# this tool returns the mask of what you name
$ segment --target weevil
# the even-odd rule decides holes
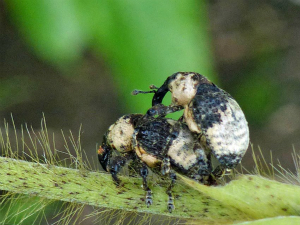
[[[140,175],[143,179],[143,187],[146,192],[146,197],[145,201],[147,206],[152,205],[152,192],[147,183],[148,168],[155,173],[161,175],[170,177],[171,182],[166,192],[169,197],[167,208],[170,212],[175,209],[172,193],[172,189],[176,180],[176,172],[187,176],[202,183],[209,182],[211,169],[205,153],[196,136],[190,132],[187,125],[179,121],[163,118],[156,118],[140,115],[142,114],[131,114],[120,117],[114,124],[110,126],[103,138],[103,142],[98,151],[98,158],[103,169],[110,172],[114,181],[118,186],[121,182],[117,175],[121,168],[125,165],[128,160],[134,160]],[[114,151],[120,154],[117,156],[112,156]]]
[[[201,74],[193,72],[177,72],[167,78],[161,87],[158,88],[152,84],[150,87],[153,91],[141,91],[135,90],[132,94],[147,93],[154,93],[152,101],[153,107],[147,111],[147,115],[154,116],[164,116],[167,114],[184,109],[183,117],[191,132],[198,134],[199,141],[204,147],[206,151],[211,153],[219,161],[220,165],[215,169],[213,174],[221,177],[225,170],[235,168],[241,161],[249,145],[249,128],[244,113],[238,104],[231,95],[217,86]],[[170,106],[166,106],[161,104],[164,97],[170,90],[172,97],[172,102]]]

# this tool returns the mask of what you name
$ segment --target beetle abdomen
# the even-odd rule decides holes
[[[194,147],[196,140],[193,134],[191,133],[186,125],[182,124],[181,127],[180,131],[178,135],[172,142],[167,153],[167,154],[170,158],[173,165],[175,165],[185,171],[189,170],[192,167],[198,162],[198,156],[195,152]]]
[[[229,94],[213,85],[204,84],[199,86],[197,94],[188,107],[186,115],[191,116],[186,119],[191,130],[196,127],[205,138],[205,143],[203,143],[207,149],[211,150],[220,163],[224,165],[228,168],[233,168],[240,162],[248,147],[249,143],[249,132],[248,125],[243,112],[237,103]]]

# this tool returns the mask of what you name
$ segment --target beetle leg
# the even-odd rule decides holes
[[[212,172],[210,176],[209,175],[208,184],[211,185],[217,185],[217,180],[218,180],[224,176],[224,175],[228,175],[231,171],[231,169],[228,169],[222,165],[218,165]]]
[[[117,176],[117,175],[122,167],[125,165],[126,160],[124,160],[124,158],[120,156],[115,157],[112,161],[111,161],[109,166],[109,170],[111,174],[113,179],[117,186],[121,185],[120,184],[120,180]]]
[[[140,174],[143,179],[143,187],[146,192],[146,197],[145,202],[148,208],[153,203],[152,196],[152,192],[151,190],[148,186],[147,182],[148,170],[147,166],[143,163],[142,162],[142,167],[140,169]]]
[[[162,104],[157,104],[148,110],[146,114],[148,116],[154,117],[155,116],[163,117],[170,113],[173,113],[183,109],[183,107],[181,106],[166,106]]]
[[[213,170],[212,175],[217,179],[219,179],[225,175],[229,175],[231,171],[231,169],[228,169],[221,165],[218,166]]]
[[[111,174],[114,181],[117,186],[119,186],[121,181],[120,180],[117,175],[120,171],[122,167],[126,164],[126,162],[132,158],[132,154],[125,154],[127,155],[120,156],[116,156],[111,160],[109,160],[108,165],[109,163],[108,169]]]
[[[168,200],[168,204],[167,208],[170,213],[175,209],[174,200],[173,196],[172,195],[172,188],[173,188],[176,181],[176,175],[172,170],[169,174],[170,178],[171,178],[171,182],[166,192],[167,193],[169,198]]]
[[[219,179],[220,178],[224,175],[225,171],[225,167],[224,169],[223,167],[219,165],[220,166],[218,166],[212,171],[212,175],[216,178],[214,179]]]
[[[169,157],[165,157],[162,162],[161,167],[161,174],[164,175],[169,174],[171,167],[170,163],[170,159]]]
[[[216,180],[214,176],[212,174],[213,169],[212,166],[211,158],[211,154],[207,154],[209,155],[206,155],[207,159],[207,173],[205,177],[204,175],[204,178],[203,183],[206,184],[211,185],[216,184]]]
[[[169,198],[168,200],[168,204],[167,208],[170,213],[175,209],[174,202],[172,194],[172,189],[175,183],[176,179],[176,173],[171,170],[170,159],[169,157],[165,157],[162,162],[161,169],[162,176],[163,175],[169,174],[170,179],[171,177],[171,182],[166,192],[167,193]]]

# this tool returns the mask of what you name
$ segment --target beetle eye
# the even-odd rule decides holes
[[[152,108],[147,111],[147,115],[152,116],[156,115],[157,114],[157,110],[156,110]]]
[[[143,130],[140,132],[144,135],[148,135],[148,131],[147,130]]]

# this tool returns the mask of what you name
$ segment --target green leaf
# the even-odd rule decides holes
[[[76,8],[73,0],[66,0],[62,1],[56,0],[47,1],[31,0],[17,1],[19,0],[8,1],[8,8],[10,11],[17,26],[18,26],[25,38],[33,48],[37,55],[43,59],[58,65],[71,62],[80,58],[85,39],[86,38],[78,20]]]

